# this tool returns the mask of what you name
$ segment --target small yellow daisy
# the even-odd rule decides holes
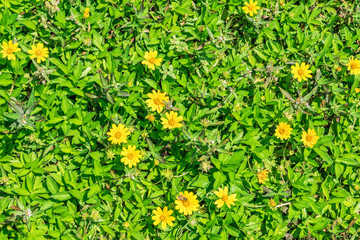
[[[355,75],[359,75],[360,73],[360,60],[356,58],[351,57],[349,60],[349,62],[347,66],[348,66],[348,70],[349,70],[351,74]]]
[[[261,184],[265,183],[268,179],[268,177],[269,171],[266,169],[264,169],[264,170],[258,173],[257,176],[260,184]]]
[[[129,145],[128,148],[123,147],[122,150],[121,154],[123,157],[121,160],[123,163],[131,168],[138,165],[136,164],[140,162],[141,155],[139,150],[136,150],[136,146]]]
[[[154,223],[153,223],[155,226],[161,223],[162,229],[165,230],[167,225],[169,225],[171,228],[173,225],[173,221],[175,221],[175,217],[174,217],[170,215],[174,212],[172,210],[168,210],[167,206],[166,208],[165,206],[163,210],[159,207],[157,207],[157,209],[153,211],[154,216],[152,216],[152,220],[154,220]]]
[[[280,122],[275,131],[275,136],[278,138],[282,140],[290,138],[290,136],[292,129],[287,123],[281,122]]]
[[[269,206],[270,204],[271,208],[274,208],[276,206],[276,202],[272,199],[269,200]]]
[[[162,124],[163,124],[163,128],[166,129],[180,128],[182,127],[182,123],[180,123],[183,119],[183,117],[182,116],[178,116],[178,113],[173,111],[170,111],[170,113],[165,112],[165,118],[161,118]]]
[[[237,201],[236,196],[236,194],[234,194],[228,195],[228,187],[223,188],[225,189],[219,188],[219,191],[216,191],[214,192],[219,198],[215,203],[219,209],[220,208],[224,205],[224,202],[230,209],[231,207],[231,205],[235,205],[235,203],[233,202]]]
[[[90,9],[87,7],[86,6],[83,16],[86,20],[87,17],[88,19],[90,15],[89,13]]]
[[[8,41],[8,43],[5,42],[7,41],[3,41],[2,45],[2,49],[1,53],[3,54],[3,58],[8,58],[8,60],[15,60],[16,58],[15,54],[13,53],[21,51],[20,47],[19,49],[18,47],[18,43],[13,43],[12,41]]]
[[[197,195],[195,195],[191,192],[186,191],[184,192],[180,192],[180,193],[175,202],[176,206],[175,208],[177,211],[178,209],[180,213],[184,213],[184,215],[191,215],[193,211],[197,211],[200,205],[199,206],[199,202],[197,199]]]
[[[27,53],[31,54],[30,57],[32,59],[37,58],[37,63],[40,63],[41,61],[45,61],[48,56],[49,56],[48,53],[49,53],[48,48],[44,47],[43,43],[39,43],[36,45],[32,45],[31,47],[32,49],[27,51],[29,52]]]
[[[249,2],[245,2],[245,6],[242,7],[242,8],[246,14],[250,14],[248,15],[253,16],[255,14],[257,14],[257,10],[261,9],[260,8],[260,6],[257,6],[257,1],[250,0]]]
[[[294,78],[297,78],[299,82],[306,81],[307,81],[307,78],[311,78],[312,77],[311,72],[311,70],[309,70],[310,67],[311,66],[305,63],[303,61],[300,66],[297,62],[295,65],[296,66],[291,66],[292,71],[291,72],[294,76]]]
[[[145,118],[152,122],[155,121],[155,118],[153,114],[150,114],[145,117]]]
[[[308,132],[304,131],[303,131],[302,135],[302,139],[301,140],[304,144],[304,145],[309,147],[312,148],[316,144],[319,139],[319,135],[318,137],[314,129],[308,129]]]
[[[155,65],[158,66],[160,66],[161,61],[162,63],[162,58],[156,58],[159,52],[150,50],[150,51],[145,52],[144,58],[147,59],[142,61],[142,64],[147,65],[151,70],[155,70]]]
[[[148,93],[147,96],[151,99],[147,99],[146,102],[148,106],[149,107],[150,107],[152,111],[156,111],[159,113],[162,111],[165,106],[165,103],[169,101],[169,98],[167,97],[165,92],[162,92],[154,90],[153,89],[152,93]]]
[[[128,129],[123,124],[119,124],[117,127],[115,124],[112,124],[112,129],[111,127],[110,131],[106,134],[110,136],[108,140],[112,142],[112,144],[117,144],[126,143],[127,141],[127,137],[130,133]]]

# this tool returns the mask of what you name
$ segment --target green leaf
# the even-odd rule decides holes
[[[51,194],[51,198],[52,198],[59,201],[65,201],[71,199],[71,194],[70,196],[69,192],[65,191],[57,193],[56,193],[52,195]]]
[[[69,70],[68,69],[59,59],[55,58],[49,58],[50,62],[51,62],[56,66],[64,73],[66,74],[64,75],[68,75],[69,74]]]
[[[208,176],[203,175],[199,175],[195,181],[191,184],[191,186],[196,187],[202,188],[206,188],[209,184],[210,183],[209,180]]]
[[[17,195],[29,195],[30,194],[29,191],[23,188],[18,188],[11,190]]]
[[[333,162],[329,154],[328,153],[321,150],[317,148],[314,148],[314,150],[326,163],[330,164],[334,163]]]
[[[49,176],[46,179],[46,183],[47,187],[52,194],[58,193],[59,188],[57,184],[53,178]]]
[[[226,229],[229,234],[235,237],[239,237],[241,233],[239,230],[234,227],[230,225],[225,226]]]
[[[36,30],[36,25],[33,21],[25,19],[21,20],[20,19],[20,23],[24,25],[28,28],[32,30]]]
[[[11,74],[5,73],[1,73],[0,71],[0,86],[7,86],[12,84],[13,82]]]
[[[101,191],[100,187],[97,185],[92,185],[91,187],[90,185],[90,190],[88,192],[88,197],[91,198],[93,196],[97,194]]]

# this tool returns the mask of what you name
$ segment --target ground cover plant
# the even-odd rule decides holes
[[[359,124],[360,76],[360,16],[359,1],[273,0],[202,0],[105,0],[87,1],[1,0],[0,8],[0,239],[289,239],[358,239],[360,234]]]

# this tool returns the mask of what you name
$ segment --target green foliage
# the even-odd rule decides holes
[[[183,0],[95,0],[43,1],[1,0],[0,5],[0,41],[17,40],[20,50],[13,61],[0,57],[0,239],[285,239],[358,239],[360,226],[359,175],[360,109],[359,76],[351,75],[347,69],[348,59],[359,52],[360,22],[359,1],[273,0],[259,0],[260,11],[252,17],[243,13],[244,0]],[[121,161],[122,146],[110,145],[107,134],[111,125],[122,123],[132,130],[127,144],[135,145],[144,155],[137,167],[128,169]],[[201,206],[192,216],[185,216],[176,211],[174,202],[180,191],[194,191]],[[171,209],[175,218],[174,226],[165,230],[153,225],[152,212],[157,206]],[[145,101],[153,89],[166,92],[171,101],[161,113],[151,112]],[[237,196],[236,206],[219,208],[213,203],[218,199],[213,191],[226,186]],[[164,130],[160,119],[169,110],[177,111],[184,119],[182,128]],[[313,77],[300,83],[291,75],[291,65],[302,62],[310,64]],[[27,51],[38,41],[49,49],[49,58],[41,63],[31,60]],[[148,50],[157,50],[163,62],[153,71],[141,64]],[[273,135],[279,122],[288,122],[293,129],[290,139],[281,141]],[[313,148],[304,147],[301,138],[302,132],[313,127],[320,139]],[[259,185],[257,173],[269,169],[269,180]],[[90,7],[90,18],[84,19],[83,14],[86,7]],[[145,118],[154,113],[154,123]],[[269,204],[271,199],[277,203],[275,207]]]

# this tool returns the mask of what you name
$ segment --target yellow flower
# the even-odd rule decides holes
[[[3,54],[3,58],[8,58],[8,60],[15,60],[16,58],[14,53],[17,52],[21,51],[20,47],[19,49],[18,47],[18,43],[13,43],[13,42],[9,40],[7,44],[6,41],[3,41],[2,45],[2,49],[1,53]]]
[[[120,124],[117,126],[114,124],[112,124],[112,129],[111,127],[110,131],[106,134],[110,136],[108,140],[112,142],[112,144],[117,144],[126,143],[127,141],[127,137],[130,133],[126,127],[122,124]]]
[[[155,70],[155,65],[158,66],[160,66],[161,61],[162,63],[162,58],[156,58],[158,53],[159,52],[155,51],[150,50],[149,52],[145,52],[144,58],[147,59],[142,61],[142,64],[146,65],[150,68],[149,69]]]
[[[219,198],[215,203],[219,209],[220,208],[226,203],[226,204],[230,209],[231,207],[231,205],[235,205],[234,201],[237,201],[236,196],[236,194],[231,194],[229,197],[228,192],[228,187],[223,188],[225,189],[219,188],[219,191],[216,191],[214,192]]]
[[[169,101],[169,98],[167,97],[165,91],[163,94],[162,92],[153,90],[152,93],[148,93],[147,96],[151,99],[146,100],[147,105],[151,108],[152,111],[156,111],[159,113],[162,111],[165,105],[165,102]]]
[[[248,2],[245,2],[245,6],[242,7],[242,9],[246,12],[244,13],[251,15],[249,16],[254,16],[252,15],[257,14],[257,10],[261,9],[260,8],[260,6],[257,6],[257,1],[250,0],[248,4]]]
[[[87,17],[88,19],[90,15],[89,12],[90,9],[87,7],[86,6],[83,16],[86,20]]]
[[[275,131],[275,136],[278,138],[282,140],[290,138],[290,136],[292,129],[287,123],[281,122],[280,122]]]
[[[197,211],[199,207],[199,202],[198,204],[197,196],[195,195],[191,192],[186,191],[183,193],[181,192],[177,198],[177,199],[175,202],[176,206],[175,209],[179,210],[180,213],[184,213],[184,215],[191,215],[193,211]]]
[[[182,127],[182,123],[180,123],[183,119],[183,117],[182,116],[178,116],[178,113],[174,112],[175,111],[170,111],[170,113],[165,113],[166,118],[161,118],[162,124],[163,124],[163,128],[166,129],[180,128]]]
[[[336,69],[339,73],[342,69],[340,66],[337,66]]]
[[[276,205],[276,202],[272,199],[269,200],[269,204],[273,209]]]
[[[309,147],[312,148],[317,142],[319,138],[316,133],[314,129],[308,129],[308,132],[304,131],[302,134],[302,138],[301,140],[304,144],[304,145]]]
[[[27,53],[31,54],[30,58],[32,59],[37,58],[37,63],[40,63],[41,61],[45,61],[45,57],[46,59],[49,55],[48,54],[48,48],[44,47],[43,43],[38,43],[37,46],[33,45],[31,47],[32,49],[27,51],[29,52]]]
[[[126,228],[128,228],[130,226],[129,222],[126,222],[122,225]]]
[[[359,93],[360,92],[360,88],[355,88],[355,93]]]
[[[258,173],[257,176],[260,184],[261,184],[265,183],[268,179],[268,175],[269,171],[266,169],[264,169],[264,170]]]
[[[131,168],[138,165],[136,164],[140,162],[141,155],[139,150],[136,150],[136,146],[129,145],[127,149],[124,146],[122,149],[121,155],[124,156],[121,160],[124,164],[129,166]]]
[[[173,226],[173,221],[175,221],[175,217],[174,217],[170,215],[174,212],[172,210],[168,210],[167,206],[166,208],[165,206],[163,210],[159,207],[158,206],[156,210],[153,210],[154,216],[152,216],[152,220],[154,220],[154,223],[153,223],[156,227],[160,222],[163,230],[167,229],[166,228],[166,225]]]
[[[153,114],[150,114],[145,117],[145,118],[152,122],[155,121],[155,118]]]
[[[349,70],[351,74],[358,75],[360,74],[360,60],[355,58],[355,60],[352,56],[349,60],[348,66],[348,70]]]
[[[297,78],[299,82],[302,82],[302,80],[306,81],[307,79],[312,77],[311,72],[311,70],[309,70],[310,65],[306,64],[307,63],[302,62],[300,66],[297,62],[295,65],[296,66],[291,66],[292,71],[291,72],[294,76],[294,78]]]
[[[156,159],[155,161],[154,159],[154,164],[157,165],[159,165],[159,161]]]

